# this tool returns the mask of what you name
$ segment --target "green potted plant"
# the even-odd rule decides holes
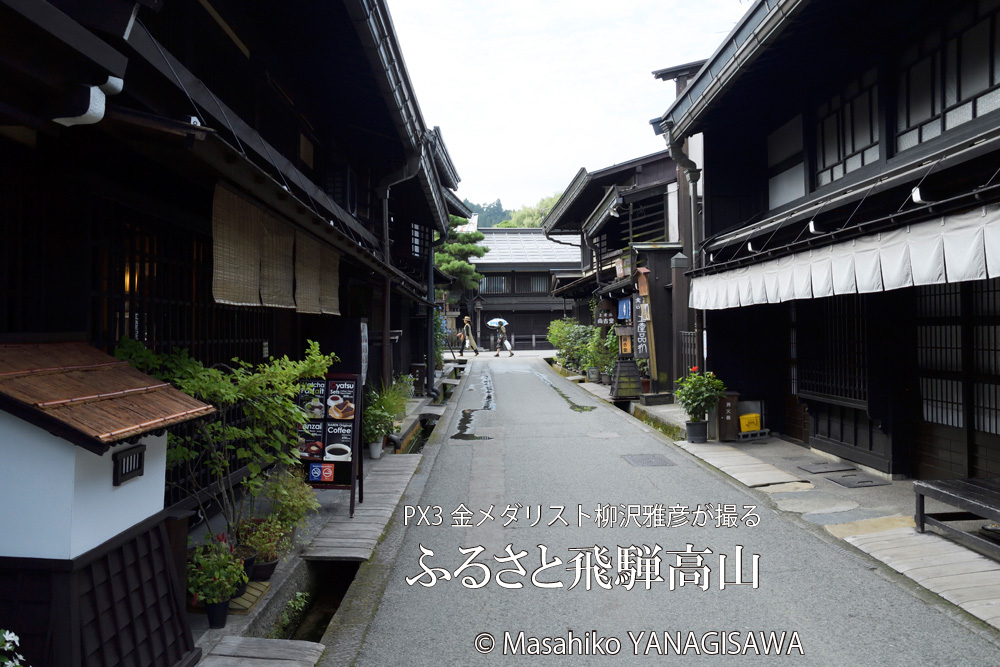
[[[292,546],[290,532],[291,528],[281,522],[274,513],[267,516],[245,520],[239,524],[237,536],[240,543],[255,548],[258,555],[250,578],[254,581],[266,581],[271,577],[280,559]]]
[[[371,457],[376,460],[381,455],[385,436],[393,432],[394,424],[392,415],[388,412],[374,399],[366,403],[362,418],[361,436],[369,445]]]
[[[636,359],[636,363],[640,374],[640,380],[643,394],[646,394],[650,392],[651,385],[650,372],[649,359]]]
[[[687,440],[694,443],[707,442],[707,415],[710,410],[715,407],[719,400],[726,393],[726,388],[723,382],[711,372],[699,372],[697,365],[691,368],[689,374],[675,381],[678,386],[674,394],[676,402],[682,406],[688,414],[690,421],[686,422],[687,432]]]
[[[243,561],[235,556],[230,545],[215,536],[207,535],[205,544],[192,551],[186,568],[188,591],[193,594],[193,604],[204,604],[210,628],[216,629],[224,627],[227,619],[229,602],[239,587],[247,581]]]

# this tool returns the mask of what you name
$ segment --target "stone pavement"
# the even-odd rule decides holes
[[[848,528],[850,535],[872,538],[865,546],[892,549],[890,534],[879,540],[875,533],[893,529],[895,517],[909,518],[913,492],[890,485],[847,492],[783,459],[790,456],[804,463],[824,460],[808,450],[774,439],[732,447],[716,442],[692,454],[639,420],[559,377],[539,360],[523,354],[510,359],[482,355],[469,361],[469,370],[423,451],[424,461],[404,492],[402,504],[427,511],[428,521],[406,521],[398,510],[371,559],[363,564],[321,642],[328,647],[320,665],[391,665],[494,664],[525,661],[510,643],[518,636],[569,641],[598,637],[620,641],[623,664],[647,664],[649,655],[662,655],[666,634],[752,633],[759,629],[795,631],[807,649],[797,663],[813,665],[876,664],[936,667],[940,665],[1000,665],[1000,635],[990,626],[893,571],[830,532],[863,521],[866,529]],[[628,580],[602,581],[599,570],[583,563],[609,549],[644,549],[655,540],[667,554],[683,554],[684,544],[693,545],[713,568],[711,587],[670,585],[675,576],[666,571],[649,586],[626,587]],[[649,502],[691,508],[706,501],[750,509],[758,520],[720,529],[696,521],[672,523],[669,532],[651,532],[644,525],[583,520],[575,513]],[[748,587],[749,552],[766,564],[766,586]],[[565,664],[617,664],[600,654],[579,652]],[[725,590],[723,556],[741,558],[744,575],[732,570]],[[717,658],[692,648],[685,661],[706,665]],[[724,470],[751,475],[749,487]],[[549,664],[558,659],[531,656],[532,664]],[[516,507],[516,522],[506,522],[508,507]],[[955,565],[945,576],[961,575],[965,566]],[[557,521],[564,508],[571,525]],[[907,562],[899,567],[917,569],[920,563]],[[466,513],[471,523],[454,523]]]
[[[1000,563],[932,532],[918,533],[914,527],[915,500],[911,480],[902,479],[888,480],[889,484],[864,488],[848,488],[828,479],[840,473],[810,473],[800,467],[811,464],[840,461],[837,457],[771,436],[767,439],[729,444],[713,440],[701,445],[677,440],[675,445],[748,487],[755,488],[769,496],[779,511],[799,514],[803,520],[822,527],[830,534],[861,550],[929,590],[996,628],[1000,628]],[[633,404],[633,411],[637,417],[683,431],[686,414],[680,406],[674,404],[650,406]],[[596,396],[609,401],[609,386],[584,382],[579,385]],[[927,512],[951,511],[955,509],[927,499]],[[855,466],[861,473],[876,477],[886,476],[861,466]],[[986,520],[968,524],[967,529],[976,530]]]

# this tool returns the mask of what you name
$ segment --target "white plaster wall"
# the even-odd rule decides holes
[[[144,474],[117,487],[113,486],[113,471],[112,452],[130,447],[121,443],[100,457],[80,447],[74,447],[76,454],[75,469],[76,481],[72,506],[71,558],[80,555],[163,509],[164,487],[166,460],[166,435],[146,437],[139,442],[146,445]]]
[[[77,447],[5,412],[0,411],[0,556],[70,559],[71,509],[74,488],[75,456]]]
[[[71,559],[97,546],[162,509],[166,462],[166,436],[148,437],[140,441],[146,445],[144,475],[128,481],[118,487],[113,487],[112,449],[101,457],[0,410],[0,556],[58,559]]]

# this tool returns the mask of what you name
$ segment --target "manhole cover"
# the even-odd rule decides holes
[[[838,476],[825,477],[830,480],[848,488],[859,488],[885,485],[889,485],[892,483],[883,479],[857,473]]]
[[[672,466],[676,464],[659,454],[636,454],[634,455],[623,455],[623,458],[632,465],[638,467]]]
[[[798,466],[799,468],[811,473],[816,474],[838,472],[842,471],[855,470],[854,466],[850,464],[842,462],[824,462]]]

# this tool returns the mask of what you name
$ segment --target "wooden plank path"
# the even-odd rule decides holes
[[[354,518],[349,517],[346,513],[333,516],[301,553],[304,560],[335,560],[362,561],[370,558],[404,491],[422,458],[422,454],[401,454],[384,456],[365,478],[364,502],[356,505]]]
[[[439,417],[443,416],[447,406],[443,405],[427,405],[420,409],[420,417]]]
[[[324,652],[324,644],[297,640],[266,639],[260,638],[228,636],[222,638],[216,646],[197,664],[201,667],[238,667],[246,665],[248,667],[314,667]]]

